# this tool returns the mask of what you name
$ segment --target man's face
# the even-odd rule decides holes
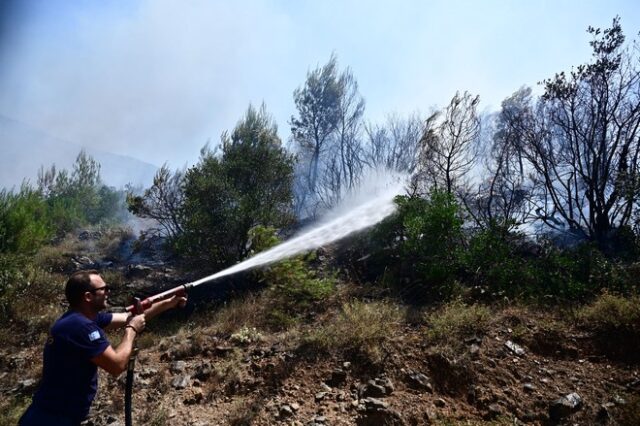
[[[90,293],[92,297],[91,303],[93,308],[97,311],[107,308],[107,302],[108,298],[109,288],[104,281],[99,275],[91,275],[91,285],[92,289]]]

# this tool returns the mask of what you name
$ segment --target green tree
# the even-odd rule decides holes
[[[41,168],[38,177],[38,189],[46,199],[50,209],[50,217],[56,230],[60,232],[66,232],[86,224],[96,224],[113,219],[118,211],[122,202],[120,194],[102,183],[100,176],[100,164],[83,150],[77,156],[71,172],[63,169],[58,171],[54,165],[47,169]]]
[[[52,234],[52,228],[50,224],[48,213],[48,207],[45,200],[39,192],[27,186],[23,185],[18,193],[9,192],[5,190],[0,191],[0,253],[30,254],[36,251]]]
[[[181,211],[183,233],[177,240],[176,248],[190,260],[218,270],[247,256],[248,230],[258,225],[280,227],[287,225],[292,220],[291,207],[294,157],[283,148],[277,133],[277,127],[263,104],[260,110],[249,107],[244,117],[236,126],[230,136],[225,133],[222,137],[222,151],[219,156],[206,148],[202,150],[199,162],[186,172],[184,179],[184,202]]]
[[[439,299],[447,296],[459,270],[459,253],[463,243],[462,222],[459,206],[452,195],[443,190],[433,190],[427,199],[417,196],[397,196],[398,211],[391,217],[383,222],[377,227],[373,237],[374,253],[374,263],[385,266],[385,279],[391,277],[392,284],[399,287],[399,294],[415,301],[421,301]]]

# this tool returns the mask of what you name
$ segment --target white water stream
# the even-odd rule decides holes
[[[399,176],[391,176],[387,175],[382,176],[384,183],[380,184],[381,176],[377,177],[377,187],[363,187],[359,194],[351,199],[363,199],[367,196],[367,200],[357,204],[344,205],[335,210],[344,214],[333,213],[332,218],[276,246],[231,267],[188,284],[190,288],[229,275],[255,267],[261,266],[317,248],[345,237],[353,233],[370,227],[381,221],[395,211],[396,206],[393,200],[395,196],[403,193],[406,179]]]

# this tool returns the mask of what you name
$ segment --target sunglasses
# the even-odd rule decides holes
[[[108,285],[106,285],[98,288],[94,288],[87,291],[93,294],[100,290],[104,290],[105,292],[109,292],[111,291],[111,287]]]

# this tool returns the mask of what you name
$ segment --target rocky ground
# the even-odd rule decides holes
[[[590,332],[573,324],[560,328],[548,325],[563,323],[560,311],[508,306],[493,309],[493,316],[481,333],[442,345],[428,340],[429,324],[411,321],[400,322],[380,349],[380,356],[374,359],[356,350],[316,352],[302,343],[300,336],[321,326],[331,312],[290,332],[272,333],[247,328],[226,334],[205,320],[179,319],[162,322],[139,338],[140,351],[136,368],[133,422],[138,425],[350,425],[557,424],[639,424],[640,369],[636,362],[620,361],[602,349]],[[0,350],[0,407],[15,407],[15,401],[26,401],[37,385],[41,366],[41,341],[19,347],[5,347]],[[101,371],[99,394],[86,425],[123,425],[124,374],[114,379]],[[128,285],[139,286],[178,279],[170,267],[156,259],[148,264],[117,265],[127,277]],[[111,336],[114,343],[119,339],[116,333]]]

